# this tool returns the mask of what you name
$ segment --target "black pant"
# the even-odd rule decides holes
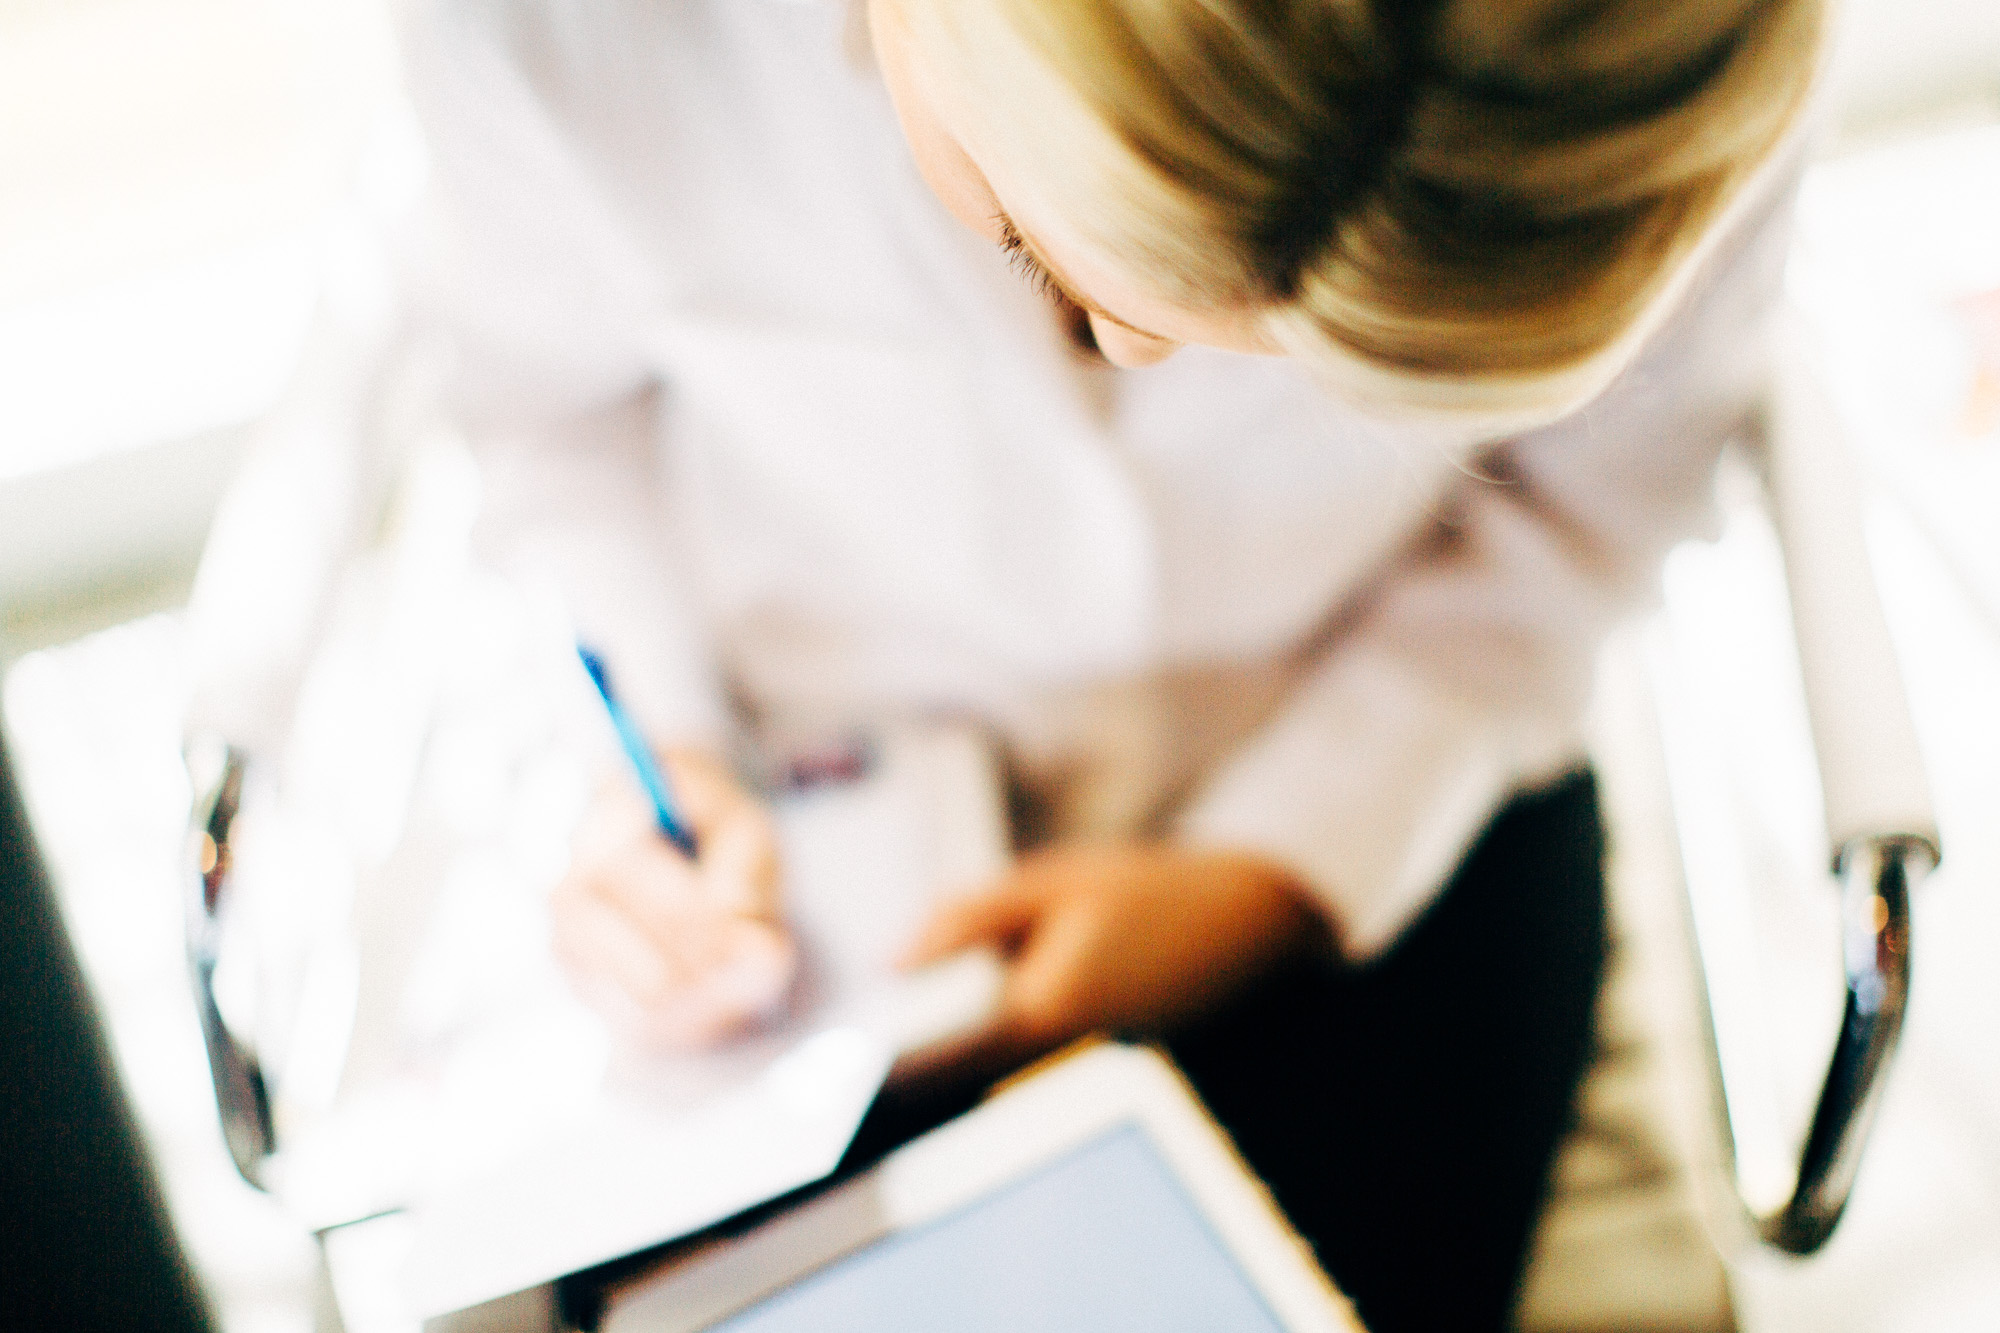
[[[1588,1060],[1594,1004],[1605,959],[1603,844],[1594,779],[1586,772],[1511,802],[1491,824],[1439,900],[1387,954],[1365,967],[1307,964],[1276,976],[1169,1044],[1175,1058],[1374,1333],[1505,1328],[1557,1146],[1570,1121],[1574,1091]]]

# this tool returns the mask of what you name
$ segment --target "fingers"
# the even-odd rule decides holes
[[[679,745],[660,751],[660,758],[681,813],[698,836],[729,818],[740,799],[748,799],[722,759],[710,750]]]
[[[589,857],[580,857],[574,873],[590,893],[618,909],[647,932],[666,940],[679,933],[687,918],[699,918],[715,911],[696,867],[669,844],[648,831],[628,838]]]
[[[899,965],[907,969],[922,966],[974,945],[988,944],[1010,954],[1030,930],[1042,908],[1042,896],[1025,885],[1010,883],[995,889],[942,904],[899,957]]]
[[[796,970],[795,948],[781,926],[724,913],[690,914],[680,919],[676,932],[663,934],[656,923],[641,924],[586,882],[573,878],[566,881],[552,900],[555,951],[588,1002],[630,1035],[648,1045],[686,1048],[715,1042],[770,1012],[786,995]]]
[[[987,1069],[1028,1060],[1091,1031],[1164,1031],[1221,1001],[1236,988],[1288,955],[1326,947],[1327,928],[1291,871],[1254,855],[1139,846],[1057,849],[1026,860],[998,890],[947,907],[911,951],[918,958],[934,957],[970,942],[1005,944],[1010,963],[998,1014],[986,1028],[945,1055]]]
[[[769,1013],[785,996],[796,973],[796,947],[784,929],[765,922],[736,917],[728,923],[717,959],[704,979],[703,992],[716,1011],[732,1018],[731,1023]]]
[[[573,878],[563,881],[552,900],[553,946],[560,962],[576,976],[601,979],[632,999],[662,994],[670,987],[671,970],[667,957],[630,918],[590,892],[581,882]]]
[[[601,878],[619,889],[623,908],[643,922],[658,916],[675,916],[695,905],[776,921],[779,917],[778,860],[775,829],[766,808],[735,781],[720,761],[702,751],[680,749],[664,755],[669,778],[699,844],[699,859],[692,863],[658,833],[650,807],[629,782],[611,782],[599,795],[577,833],[576,866],[584,876]]]
[[[895,1073],[898,1081],[916,1084],[982,1083],[997,1078],[1058,1046],[1069,1032],[1059,1007],[1050,1004],[1061,971],[1043,959],[1051,933],[1065,933],[1052,920],[1061,913],[1049,887],[1030,862],[998,887],[942,905],[898,961],[905,968],[919,967],[974,946],[992,946],[1011,957],[997,1011],[981,1027],[902,1058]]]
[[[778,909],[778,862],[775,831],[767,808],[736,781],[721,760],[703,750],[679,749],[667,751],[663,760],[694,832],[699,851],[699,878],[711,901],[732,911],[775,920]]]
[[[684,971],[669,992],[644,1007],[644,1037],[653,1045],[687,1048],[711,1044],[729,1036],[773,1010],[786,995],[795,972],[795,953],[789,938],[772,924],[730,917],[721,923],[701,964]]]
[[[620,1027],[648,1044],[684,1047],[714,1042],[771,1011],[787,994],[796,971],[796,952],[779,916],[775,833],[764,807],[740,787],[718,759],[685,749],[665,755],[671,784],[698,841],[701,856],[692,862],[658,834],[650,807],[628,783],[612,783],[600,794],[579,830],[572,870],[551,898],[556,952],[586,1000]]]
[[[780,915],[776,837],[768,815],[761,806],[746,800],[743,806],[718,823],[703,838],[697,870],[704,894],[716,907],[774,922]]]

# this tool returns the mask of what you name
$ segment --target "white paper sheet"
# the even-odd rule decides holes
[[[803,948],[802,978],[784,1020],[709,1054],[651,1058],[618,1048],[597,1018],[569,994],[539,935],[494,924],[508,898],[491,891],[499,860],[430,868],[446,880],[432,915],[432,934],[463,951],[476,916],[489,989],[508,1005],[474,1024],[444,1018],[482,983],[459,968],[429,996],[418,965],[407,1001],[441,1042],[433,1057],[348,1090],[336,1112],[293,1138],[277,1170],[281,1195],[319,1226],[398,1207],[410,1221],[404,1290],[413,1314],[425,1317],[477,1304],[687,1233],[822,1176],[837,1163],[896,1056],[974,1025],[997,1001],[1000,967],[989,955],[966,955],[915,975],[897,975],[891,964],[940,895],[998,872],[1006,855],[996,779],[983,740],[957,727],[919,727],[874,738],[868,776],[782,797],[777,806],[789,918]],[[454,908],[454,875],[470,905]],[[512,899],[515,911],[531,905],[525,891]]]

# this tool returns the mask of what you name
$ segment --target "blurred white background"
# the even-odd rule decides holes
[[[422,162],[396,82],[392,15],[381,0],[0,0],[0,666],[9,666],[4,699],[35,811],[173,1201],[230,1333],[310,1328],[311,1251],[306,1239],[230,1173],[218,1139],[180,961],[176,874],[187,792],[177,764],[182,673],[174,612],[250,426],[291,376],[331,250],[358,211],[379,217],[413,192]],[[1993,0],[1853,0],[1838,132],[1827,152],[1920,154],[1940,129],[2000,122],[2000,4]],[[1748,1276],[1743,1313],[1750,1328],[1879,1328],[1893,1274],[1873,1266],[1843,1280],[1841,1265]],[[1973,1211],[2000,1237],[2000,1125],[1985,1089],[1965,1097]],[[1988,950],[1994,913],[1967,915],[1954,942],[1969,966]],[[1891,1280],[1885,1298],[1859,1302],[1856,1289]],[[1959,650],[1970,666],[1995,660],[1979,645]]]
[[[24,622],[74,614],[101,623],[117,602],[170,604],[189,573],[247,423],[272,402],[291,373],[313,304],[325,231],[409,133],[399,102],[387,11],[372,0],[7,0],[0,4],[0,606],[7,608],[0,632],[17,644],[62,636],[59,625],[30,630]]]

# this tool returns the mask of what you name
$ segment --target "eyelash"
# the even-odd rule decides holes
[[[1054,277],[1027,247],[1024,240],[1010,219],[1003,216],[997,219],[1001,227],[1000,246],[1012,270],[1032,287],[1043,298],[1066,304],[1070,300]]]

